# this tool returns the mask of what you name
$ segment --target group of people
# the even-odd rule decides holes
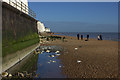
[[[98,40],[102,40],[102,35],[98,35],[97,38]],[[84,41],[88,41],[89,39],[89,35],[87,35],[87,39]],[[80,37],[78,33],[77,35],[77,39],[79,40],[79,36]],[[81,35],[81,40],[83,40],[83,35]]]
[[[102,40],[102,35],[98,35],[97,39],[100,40]]]
[[[89,39],[89,35],[87,35],[87,40],[86,41],[90,40]],[[77,38],[79,41],[79,34],[77,34]],[[81,35],[81,40],[83,40],[83,35]]]

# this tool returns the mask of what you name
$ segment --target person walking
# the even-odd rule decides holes
[[[83,40],[83,35],[81,35],[81,40]]]
[[[102,40],[102,35],[100,35],[100,40]]]
[[[79,41],[79,34],[77,34],[77,38]]]
[[[87,42],[89,39],[89,35],[87,35]]]
[[[100,40],[100,36],[98,34],[97,39]]]

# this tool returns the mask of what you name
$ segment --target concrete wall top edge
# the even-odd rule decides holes
[[[15,12],[28,18],[37,22],[39,20],[37,20],[32,17],[28,15],[23,12],[21,12],[21,11],[17,9],[5,2],[2,2],[2,7],[4,7],[9,9]]]

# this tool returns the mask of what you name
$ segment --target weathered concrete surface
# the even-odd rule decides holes
[[[29,35],[36,32],[37,34],[37,20],[36,20],[28,15],[22,12],[10,5],[4,2],[2,4],[2,25],[3,23],[2,28],[2,33],[3,37],[1,38],[5,41],[9,41],[8,42],[12,40],[19,40],[19,39],[24,37],[25,36]]]
[[[32,52],[38,47],[41,45],[38,44],[36,44],[27,48],[17,52],[11,55],[9,55],[4,58],[3,58],[2,71],[3,73],[5,71],[17,63],[28,55]]]

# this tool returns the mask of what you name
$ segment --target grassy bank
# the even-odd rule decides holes
[[[37,33],[32,34],[34,35],[29,35],[22,38],[18,40],[10,41],[6,43],[5,43],[3,39],[2,48],[2,56],[4,57],[9,54],[11,54],[18,51],[30,46],[39,42],[39,38]]]

